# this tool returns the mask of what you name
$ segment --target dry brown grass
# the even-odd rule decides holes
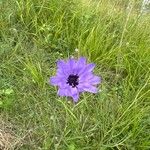
[[[4,131],[0,130],[0,150],[7,150],[11,149],[13,144],[15,140],[15,137],[10,133],[8,133]]]
[[[10,122],[6,121],[3,120],[5,119],[0,118],[0,150],[12,150],[16,148],[16,147],[20,147],[21,143],[22,143],[20,139],[20,138],[17,137],[13,130],[13,126]]]
[[[11,123],[7,119],[3,119],[6,117],[3,116],[2,118],[0,115],[0,150],[18,150],[23,146],[27,144],[28,146],[28,144],[31,140],[33,135],[32,134],[32,130],[27,130],[23,132],[18,132],[20,131],[15,129],[18,128],[20,128],[15,125]],[[18,131],[17,133],[15,132]]]

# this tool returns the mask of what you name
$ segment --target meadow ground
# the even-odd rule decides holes
[[[149,14],[140,14],[140,10],[141,2],[118,0],[111,1],[107,0],[8,0],[0,0],[1,17],[0,24],[0,129],[0,149],[37,150],[146,150],[150,149],[150,70],[150,18]],[[80,95],[79,103],[75,104],[71,101],[61,97],[57,96],[57,89],[48,83],[50,76],[54,76],[56,69],[56,61],[61,58],[67,59],[71,56],[85,56],[89,62],[93,62],[96,64],[95,73],[102,77],[102,82],[99,87],[100,91],[98,94],[85,93]],[[75,48],[79,49],[78,55],[75,51]]]

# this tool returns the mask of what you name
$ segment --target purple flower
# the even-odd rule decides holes
[[[57,63],[57,69],[56,76],[50,78],[50,83],[55,86],[57,86],[59,87],[58,91],[58,95],[61,96],[67,96],[72,97],[75,102],[77,102],[79,97],[79,93],[86,91],[89,92],[93,93],[97,93],[98,91],[97,87],[95,85],[99,84],[101,82],[100,77],[94,75],[93,72],[92,72],[95,66],[93,63],[89,64],[86,63],[86,58],[82,57],[78,60],[76,60],[72,58],[70,59],[66,62],[63,60],[59,60]]]

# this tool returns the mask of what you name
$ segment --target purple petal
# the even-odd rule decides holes
[[[81,74],[79,78],[79,83],[81,84],[88,83],[92,85],[95,85],[100,83],[101,82],[101,78],[90,73],[84,72],[86,73]]]
[[[86,71],[90,72],[94,69],[95,65],[94,63],[90,63],[92,64],[88,64],[86,68]]]
[[[59,60],[58,62],[57,60],[57,68],[58,66],[57,73],[56,72],[57,76],[62,76],[63,75],[68,76],[69,72],[69,69],[67,65],[63,60]]]
[[[74,69],[74,74],[78,74],[83,71],[86,65],[86,58],[82,57],[76,62],[76,65]]]
[[[85,87],[84,90],[88,92],[95,93],[99,92],[98,91],[98,88],[97,88],[93,86],[88,86],[90,87]]]
[[[58,89],[57,95],[58,94],[60,96],[66,96],[66,89]]]
[[[81,66],[86,65],[86,58],[84,57],[80,57],[80,58],[77,62],[78,67]]]
[[[101,82],[101,78],[97,76],[93,76],[93,78],[90,78],[89,81],[92,85],[95,85],[100,83]]]
[[[61,96],[70,96],[71,94],[69,88],[60,88],[58,91],[58,95]]]
[[[57,94],[60,96],[71,96],[75,102],[77,102],[79,97],[79,94],[77,88],[67,87],[69,88],[61,88],[59,89]]]
[[[55,86],[59,86],[59,88],[67,88],[68,86],[68,84],[66,84],[66,80],[63,78],[62,78],[55,76],[56,77],[51,77],[49,81],[49,83]]]
[[[77,95],[73,95],[72,97],[74,101],[74,102],[78,102],[79,96],[79,94],[75,94]]]
[[[93,74],[86,72],[85,72],[79,76],[79,79],[80,83],[86,83],[90,81],[88,80],[94,77],[94,75]]]
[[[71,95],[74,101],[77,102],[79,97],[79,94],[77,88],[71,88]]]
[[[68,64],[70,65],[70,68],[73,68],[76,62],[74,62],[76,61],[72,58],[68,60]]]
[[[51,77],[50,80],[50,84],[54,85],[58,85],[60,82],[61,81],[60,78],[59,78],[55,76],[56,77]]]
[[[75,60],[71,58],[71,60],[70,58],[67,62],[67,66],[66,66],[68,70],[69,74],[73,74],[75,67],[76,69],[76,64]]]
[[[69,71],[68,70],[64,68],[59,68],[61,69],[57,69],[56,76],[65,80],[67,79],[69,75]]]
[[[65,83],[67,82],[64,81],[62,81],[58,84],[59,88],[68,88],[69,85]]]
[[[70,87],[71,93],[72,95],[76,95],[78,92],[77,88],[74,88]]]
[[[82,83],[78,85],[79,90],[80,89],[84,89],[82,90],[93,93],[97,93],[98,91],[97,87],[94,86],[88,83]]]
[[[92,72],[93,68],[94,70],[95,64],[91,63],[92,64],[89,64],[85,66],[84,66],[81,68],[80,69],[78,72],[78,73],[80,76],[83,75],[88,74],[86,73]]]
[[[79,78],[79,83],[82,83],[80,84],[84,83],[88,83],[92,85],[95,85],[100,83],[101,82],[101,78],[97,76],[93,75],[95,74],[84,72],[86,73],[81,74]]]
[[[62,68],[66,65],[65,61],[62,60],[58,60],[57,62],[57,66],[58,68]]]
[[[83,86],[79,85],[77,85],[78,92],[84,92],[84,90]]]

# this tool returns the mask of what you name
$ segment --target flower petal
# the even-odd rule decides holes
[[[64,68],[60,68],[62,69],[57,69],[56,76],[65,80],[68,78],[69,74],[69,72]]]
[[[59,78],[56,76],[52,77],[50,79],[50,84],[54,85],[58,85],[60,82],[61,81],[60,78]]]
[[[94,75],[93,74],[86,72],[85,72],[79,76],[79,82],[81,83],[85,83],[90,81],[88,80],[94,77]]]
[[[72,58],[71,58],[67,61],[66,68],[66,69],[69,74],[73,74],[74,70],[76,67],[76,63],[74,59]]]
[[[80,69],[78,72],[78,75],[84,75],[89,73],[92,72],[93,68],[94,70],[95,65],[96,64],[92,63],[90,64],[89,64],[85,66],[84,66],[81,68]]]
[[[86,65],[86,58],[84,57],[80,57],[80,58],[77,62],[78,67],[81,66]]]
[[[98,88],[94,86],[90,86],[88,87],[84,87],[84,90],[88,92],[95,93],[99,92],[98,91]]]
[[[95,85],[100,83],[101,82],[101,78],[97,76],[93,76],[93,78],[90,78],[89,81],[92,85]]]
[[[73,95],[72,97],[74,101],[74,102],[78,102],[79,96],[79,94],[75,94],[77,95]]]
[[[58,90],[58,95],[61,96],[70,96],[71,94],[69,88],[61,88],[59,89]]]
[[[58,67],[56,75],[57,74],[58,76],[62,76],[63,75],[68,76],[69,72],[69,69],[66,63],[64,62],[66,61],[60,60],[58,61],[57,62],[57,69]]]
[[[95,68],[95,64],[93,63],[89,64],[88,64],[86,68],[86,71],[90,72]]]
[[[76,62],[74,62],[76,61],[72,58],[68,60],[68,64],[70,65],[70,68],[73,68]]]
[[[101,78],[97,76],[93,75],[95,74],[84,72],[86,73],[81,74],[79,78],[79,83],[83,83],[81,84],[86,83],[88,83],[92,85],[95,85],[100,83],[101,82]]]
[[[58,60],[57,63],[57,67],[60,68],[64,67],[66,65],[65,61],[61,60]]]
[[[71,88],[71,95],[74,101],[77,102],[79,97],[79,93],[77,89],[78,88]]]
[[[94,86],[89,84],[90,83],[82,83],[78,85],[79,90],[80,89],[84,89],[82,90],[93,93],[97,93],[98,91],[97,87]]]
[[[78,74],[83,71],[86,65],[86,58],[85,57],[81,57],[76,63],[76,66],[74,70],[74,74]]]

